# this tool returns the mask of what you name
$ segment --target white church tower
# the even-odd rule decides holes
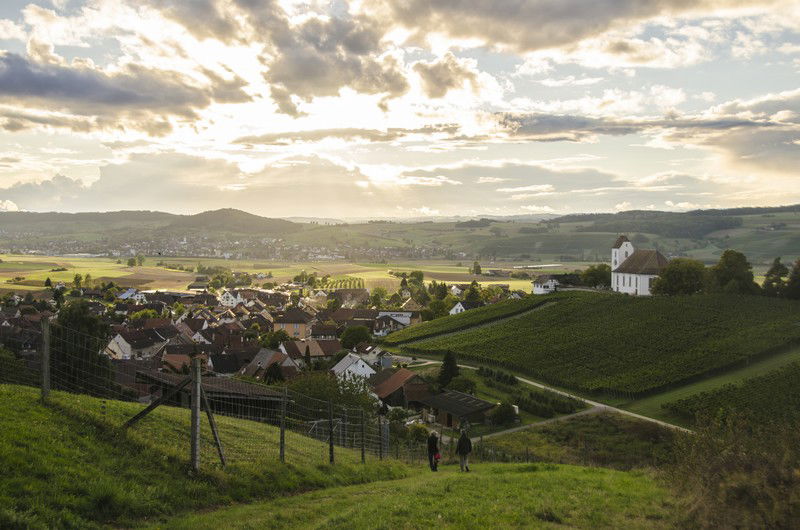
[[[634,247],[627,237],[624,235],[620,235],[612,248],[611,265],[612,271],[616,270],[627,258],[634,253]]]

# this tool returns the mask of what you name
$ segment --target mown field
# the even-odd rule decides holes
[[[456,351],[461,357],[499,365],[528,374],[548,383],[587,392],[616,394],[621,397],[632,398],[686,383],[715,371],[745,363],[749,360],[800,343],[800,303],[763,297],[716,295],[688,297],[656,297],[640,298],[581,292],[560,293],[554,303],[523,316],[476,329],[424,340],[405,347],[408,353]]]
[[[327,465],[327,445],[293,433],[287,433],[286,465],[280,464],[278,458],[278,429],[262,424],[217,415],[217,423],[229,463],[226,469],[220,468],[205,417],[201,437],[201,474],[188,477],[189,410],[161,407],[128,431],[122,432],[118,427],[140,409],[142,405],[53,392],[50,406],[40,404],[38,390],[23,386],[0,385],[0,528],[85,528],[131,526],[146,518],[155,521],[162,517],[200,509],[335,486],[408,476],[410,468],[396,462],[378,462],[371,458],[365,466],[354,451],[337,449],[337,464]]]
[[[160,527],[175,529],[261,528],[270,529],[310,528],[323,529],[474,528],[671,528],[676,524],[676,502],[672,495],[647,472],[625,472],[607,469],[550,464],[483,464],[473,462],[470,473],[459,473],[456,466],[443,466],[438,473],[422,472],[406,479],[331,489],[260,503],[237,506],[209,513],[197,513],[175,519]]]
[[[748,379],[739,384],[729,384],[715,390],[698,393],[686,398],[663,404],[664,409],[689,421],[715,414],[721,411],[726,411],[746,414],[761,418],[768,418],[776,421],[796,417],[800,414],[800,363],[795,362],[782,368],[761,376]]]
[[[467,329],[477,325],[489,323],[495,320],[509,317],[545,304],[548,300],[530,296],[519,300],[508,300],[478,308],[455,315],[445,317],[421,323],[390,334],[383,341],[388,345],[397,345],[438,335]]]

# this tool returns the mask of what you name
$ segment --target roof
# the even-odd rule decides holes
[[[629,242],[629,239],[624,235],[620,235],[615,242],[612,248],[617,249],[621,247],[623,243],[628,242]]]
[[[331,370],[334,374],[338,375],[345,372],[350,366],[356,363],[362,359],[358,355],[351,353],[346,354]]]
[[[244,397],[252,399],[258,399],[281,400],[281,393],[266,386],[239,381],[233,378],[225,377],[207,377],[203,376],[201,382],[202,388],[209,396]],[[148,370],[137,371],[137,381],[153,382],[169,386],[177,386],[186,379],[186,375]],[[188,392],[188,388],[184,388],[184,392]]]
[[[294,358],[303,358],[305,355],[306,347],[308,347],[309,353],[312,358],[325,357],[331,357],[343,349],[342,345],[338,339],[323,340],[319,339],[310,339],[306,340],[290,341],[282,343],[287,353]]]
[[[307,323],[311,321],[313,317],[301,310],[296,308],[291,308],[286,311],[281,313],[277,313],[274,317],[274,323]]]
[[[494,407],[493,403],[480,399],[468,394],[451,390],[447,390],[441,393],[424,397],[419,401],[428,406],[448,412],[457,417],[464,417],[479,412],[485,411]]]
[[[407,299],[401,306],[402,309],[409,311],[419,311],[424,308],[419,304],[412,298]]]
[[[400,368],[387,379],[378,384],[374,388],[374,392],[379,398],[384,399],[398,390],[403,387],[404,384],[417,376],[417,374],[405,368]]]
[[[466,310],[474,309],[476,308],[483,307],[485,304],[481,301],[477,301],[473,302],[469,301],[461,301],[456,304],[456,305],[461,304],[462,307]]]
[[[641,249],[635,251],[613,271],[619,273],[657,275],[661,273],[662,271],[669,263],[668,259],[656,250],[645,250]]]
[[[120,331],[119,334],[133,349],[138,349],[147,348],[159,343],[165,342],[165,339],[152,329],[146,329],[144,330],[132,330]]]

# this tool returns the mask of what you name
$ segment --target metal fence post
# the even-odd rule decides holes
[[[201,376],[200,361],[202,360],[198,357],[193,357],[191,361],[191,448],[190,456],[191,458],[191,467],[194,472],[199,472],[199,454],[200,432],[200,402]]]
[[[41,359],[41,398],[44,403],[49,397],[51,383],[50,378],[50,320],[46,317],[41,320],[42,336]]]
[[[329,446],[329,460],[330,464],[334,464],[334,449],[333,426],[333,406],[331,401],[329,399],[328,404],[328,424]]]
[[[379,449],[379,459],[382,460],[383,458],[383,430],[382,419],[380,415],[378,417],[378,427]]]
[[[365,414],[363,409],[361,409],[360,414],[360,434],[361,456],[361,462],[365,464],[366,458],[365,454],[366,450],[365,429]]]
[[[286,418],[288,395],[288,389],[284,386],[282,395],[281,406],[280,431],[280,462],[285,464],[285,430]]]

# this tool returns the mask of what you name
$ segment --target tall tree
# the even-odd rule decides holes
[[[581,280],[583,284],[592,287],[610,287],[611,283],[611,267],[607,264],[599,264],[595,265],[591,265],[581,273]]]
[[[362,342],[367,342],[372,338],[369,329],[365,326],[350,326],[345,329],[340,337],[342,348],[350,349]]]
[[[800,300],[800,258],[794,264],[785,287],[784,290],[784,295],[786,298]]]
[[[782,292],[786,285],[785,277],[789,274],[789,270],[781,261],[781,257],[776,257],[773,262],[770,268],[767,272],[762,286],[764,290],[764,294],[768,296],[781,296]]]
[[[52,287],[52,282],[50,278],[51,277],[47,277],[44,283],[44,286],[47,287]]]
[[[447,386],[453,378],[459,376],[459,369],[456,356],[452,351],[448,351],[445,355],[438,375],[438,383],[441,389]]]
[[[311,370],[312,366],[312,363],[310,349],[309,345],[306,345],[305,350],[304,357],[307,369]]]
[[[476,275],[480,275],[482,273],[482,269],[480,264],[478,261],[474,261],[473,265],[472,270],[471,272]]]
[[[652,291],[655,294],[665,295],[694,294],[702,292],[707,284],[707,269],[701,262],[686,258],[676,258],[671,261],[661,273],[654,283]]]
[[[73,283],[76,289],[80,289],[83,278],[81,274],[80,273],[76,273],[73,279]]]
[[[730,249],[724,251],[718,263],[711,268],[712,275],[717,285],[726,292],[734,293],[751,294],[757,292],[759,288],[754,279],[752,268],[745,255],[740,252]]]
[[[469,288],[464,296],[464,300],[470,302],[476,302],[481,300],[481,292],[479,284],[475,281],[473,281]]]

